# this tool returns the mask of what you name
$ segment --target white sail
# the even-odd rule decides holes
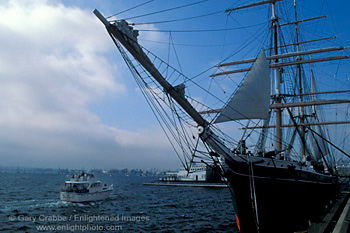
[[[263,51],[262,51],[253,65],[242,84],[220,114],[215,121],[215,123],[225,122],[227,121],[243,119],[268,119],[268,114],[270,101],[270,83],[269,66],[267,60]]]

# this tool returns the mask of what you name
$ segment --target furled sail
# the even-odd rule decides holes
[[[312,133],[311,138],[312,145],[311,147],[312,155],[313,159],[317,161],[321,160],[323,154],[324,157],[328,156],[330,152],[328,146],[328,144],[319,136],[317,135],[324,135],[322,130],[320,126],[318,125],[314,125],[316,126],[312,126],[312,128],[317,134]]]
[[[244,80],[242,84],[237,91],[233,96],[220,114],[215,121],[215,123],[219,123],[233,120],[248,119],[268,119],[268,114],[270,101],[270,83],[269,66],[265,55],[263,51],[261,52]]]

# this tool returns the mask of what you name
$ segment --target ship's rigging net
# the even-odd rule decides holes
[[[201,143],[197,135],[196,128],[197,127],[189,116],[178,106],[176,102],[165,93],[159,85],[143,67],[134,59],[130,59],[127,53],[115,38],[111,34],[111,36],[127,65],[147,102],[158,121],[185,169],[189,172],[193,162],[197,162],[199,161],[211,163],[217,160],[209,152],[207,147]],[[147,51],[147,55],[152,61],[155,66],[169,82],[174,83],[181,83],[174,88],[185,97],[185,86],[184,84],[188,78],[165,62],[150,52],[143,48],[144,51]],[[203,107],[199,101],[192,99],[191,103],[195,106]]]
[[[219,65],[207,70],[205,75],[200,75],[189,78],[146,49],[141,48],[168,82],[174,86],[177,92],[184,96],[209,123],[213,123],[220,113],[219,109],[227,104],[232,92],[236,94],[238,87],[242,85],[242,79],[244,72],[240,70],[239,75],[228,74],[218,78],[208,78],[208,71],[214,76],[221,72],[231,71],[233,67],[219,66],[233,55],[248,47],[254,47],[252,42],[260,41],[258,47],[265,50],[266,56],[270,57],[274,55],[273,46],[274,39],[270,24],[269,27],[260,28],[251,34],[253,39],[245,41],[239,49],[223,60]],[[197,126],[191,119],[162,89],[145,69],[135,59],[130,59],[125,51],[111,35],[147,101],[151,107],[168,138],[186,168],[195,158],[200,160],[211,158],[210,154],[205,145],[201,144],[196,131]],[[301,107],[284,107],[282,111],[283,125],[282,153],[290,160],[306,160],[308,156],[313,155],[314,160],[330,164],[335,164],[336,160],[334,156],[335,148],[323,143],[335,134],[319,123],[326,122],[330,112],[323,106],[308,105]],[[274,124],[276,116],[274,108],[270,108],[267,120],[257,120],[235,121],[234,126],[228,127],[231,122],[220,125],[211,124],[212,128],[221,138],[229,148],[236,148],[240,140],[247,140],[249,149],[256,154],[275,150],[275,131]],[[300,102],[309,102],[319,100],[318,95],[306,94],[319,92],[317,74],[314,74],[313,65],[288,65],[279,67],[281,81],[281,103]],[[305,42],[295,43],[295,29],[287,25],[295,19],[285,14],[287,3],[281,3],[279,15],[283,15],[286,23],[278,25],[278,54],[288,54],[298,51],[318,50],[317,43],[307,43],[302,34],[298,34]],[[281,57],[278,62],[286,64],[314,58],[318,59],[322,57],[317,51],[311,54],[307,54]],[[337,118],[340,111],[345,111],[345,117],[337,120],[348,120],[348,107],[342,108],[334,107],[330,109]],[[342,127],[344,137],[340,146],[344,149],[346,139],[349,133]],[[252,63],[243,63],[243,70],[249,70]],[[236,130],[240,128],[244,130],[243,136],[237,136]],[[275,104],[274,92],[271,92],[271,105]],[[228,18],[236,22],[233,15],[229,13]],[[269,64],[274,65],[274,59],[269,59]],[[333,48],[329,51],[338,51],[343,49]],[[271,76],[271,89],[273,89],[273,76]],[[304,148],[304,153],[301,157],[300,148]],[[172,41],[172,35],[170,30],[169,37]],[[301,131],[303,123],[305,127]]]

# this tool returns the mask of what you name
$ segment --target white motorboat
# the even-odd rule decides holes
[[[60,194],[60,200],[68,202],[86,202],[103,200],[108,198],[113,189],[113,184],[109,185],[95,179],[94,175],[83,172],[79,175],[75,174],[69,181],[66,181],[64,186]]]

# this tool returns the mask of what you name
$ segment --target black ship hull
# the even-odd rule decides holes
[[[237,220],[241,233],[268,232],[292,232],[306,230],[309,225],[309,221],[316,221],[322,213],[339,191],[339,185],[337,177],[315,172],[305,166],[301,166],[294,162],[281,161],[263,158],[250,157],[251,162],[245,155],[246,159],[242,159],[226,161],[227,167],[225,174],[232,193]]]

